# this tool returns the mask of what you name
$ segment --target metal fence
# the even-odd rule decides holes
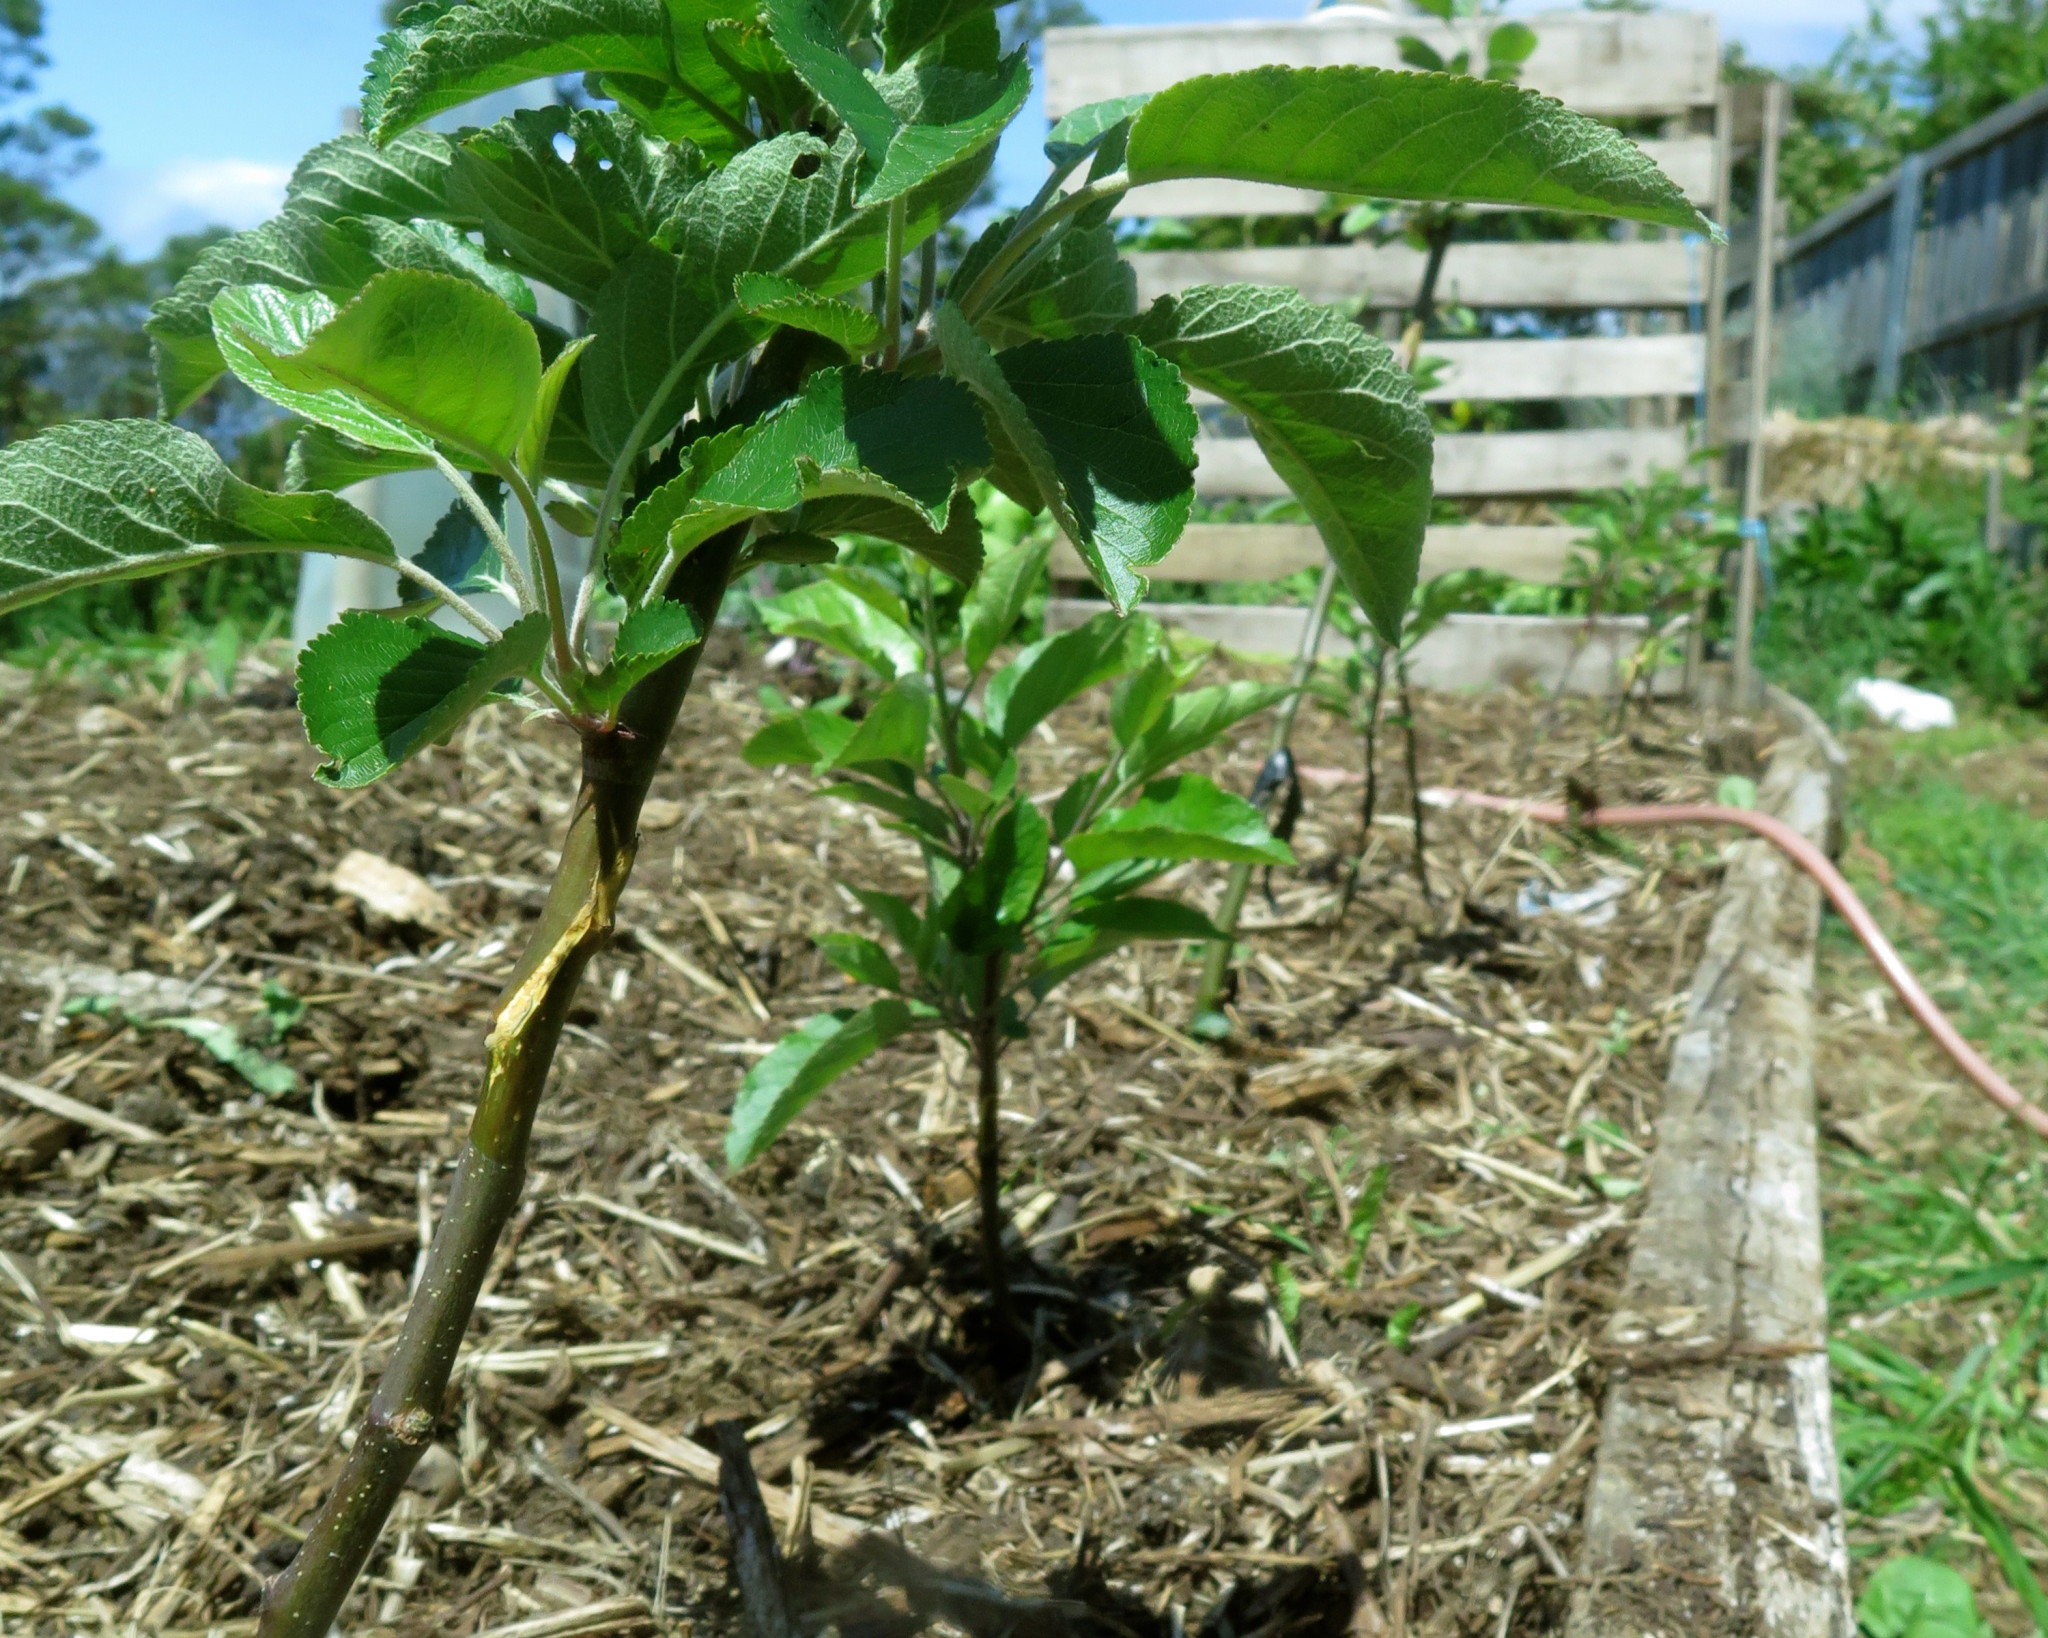
[[[1786,242],[1777,259],[1773,393],[1780,403],[1821,412],[1877,408],[1899,401],[1930,406],[1996,402],[2019,392],[2048,347],[2048,88],[2043,88],[1921,154]],[[1738,247],[1730,285],[1735,302],[1749,280]]]

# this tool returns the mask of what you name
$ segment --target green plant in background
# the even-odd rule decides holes
[[[1986,1638],[1990,1630],[1978,1614],[1973,1589],[1955,1569],[1926,1558],[1908,1555],[1887,1561],[1874,1572],[1856,1606],[1858,1628],[1868,1638]]]
[[[818,948],[856,983],[885,992],[867,1005],[810,1017],[749,1071],[740,1089],[726,1151],[733,1167],[749,1164],[830,1084],[894,1038],[916,1031],[948,1030],[966,1046],[974,1072],[981,1252],[1004,1353],[1020,1342],[1004,1259],[998,1114],[1002,1058],[1054,988],[1135,939],[1213,938],[1209,919],[1188,905],[1140,892],[1184,859],[1291,863],[1252,805],[1175,766],[1286,693],[1283,687],[1245,682],[1186,688],[1202,661],[1177,661],[1155,621],[1101,614],[1082,627],[1034,642],[991,673],[993,659],[1044,572],[1050,544],[1040,540],[991,557],[971,588],[923,570],[908,603],[873,573],[843,567],[760,608],[771,630],[814,640],[853,660],[876,691],[858,722],[835,702],[778,714],[744,749],[753,766],[801,765],[832,780],[823,793],[874,805],[920,848],[926,871],[921,898],[857,889],[857,898],[898,950],[851,932],[820,935]],[[1056,791],[1035,792],[1020,774],[1019,750],[1051,713],[1109,682],[1113,754]]]
[[[1714,504],[1709,488],[1662,470],[1574,510],[1573,520],[1589,527],[1566,570],[1564,587],[1582,597],[1587,621],[1607,613],[1641,613],[1649,619],[1645,636],[1627,662],[1616,701],[1614,731],[1620,731],[1630,699],[1662,668],[1680,660],[1671,635],[1680,620],[1704,620],[1709,595],[1720,583],[1721,554],[1740,545],[1734,515]]]
[[[518,1197],[534,1118],[567,1012],[632,870],[639,812],[732,577],[760,564],[822,562],[842,533],[883,538],[969,583],[983,549],[967,486],[979,476],[1058,523],[1120,611],[1181,532],[1192,497],[1192,383],[1242,413],[1377,626],[1395,632],[1412,588],[1429,501],[1429,429],[1404,371],[1353,323],[1288,291],[1195,287],[1139,312],[1107,218],[1129,187],[1205,175],[1362,196],[1598,212],[1693,229],[1706,224],[1644,155],[1616,133],[1505,84],[1350,68],[1262,68],[1074,111],[1053,130],[1040,195],[983,231],[940,296],[926,244],[974,194],[1030,88],[1022,53],[1003,54],[992,5],[973,0],[424,0],[381,39],[364,81],[363,128],[306,156],[276,220],[210,247],[150,318],[162,414],[175,417],[228,372],[308,423],[277,491],[238,478],[203,439],[159,420],[68,424],[0,451],[0,613],[72,589],[268,552],[326,552],[386,566],[426,593],[421,611],[353,612],[306,648],[297,683],[325,784],[359,787],[443,739],[483,703],[517,696],[546,711],[581,743],[583,775],[554,882],[494,1020],[474,1121],[411,1308],[336,1487],[264,1603],[265,1638],[325,1638],[434,1424],[489,1254]],[[418,543],[400,543],[334,492],[364,477],[437,470],[515,613],[501,625]],[[524,111],[481,131],[432,133],[425,121],[508,85],[578,71],[602,107]],[[588,575],[568,584],[547,532],[546,507],[592,543]],[[577,304],[586,332],[572,339],[537,316],[536,281]],[[593,645],[600,602],[619,616],[610,648]]]
[[[1847,681],[1859,675],[1888,675],[1941,691],[1966,690],[1986,706],[2033,704],[2048,696],[2048,584],[1984,548],[1981,509],[1972,501],[1871,484],[1857,507],[1818,506],[1790,536],[1773,543],[1774,587],[1758,642],[1759,663],[1788,687],[1825,710],[1834,708]]]

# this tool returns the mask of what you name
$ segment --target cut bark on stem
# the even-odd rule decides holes
[[[547,903],[508,984],[488,1038],[484,1083],[464,1151],[411,1308],[336,1487],[315,1517],[297,1557],[265,1590],[259,1638],[327,1638],[408,1476],[430,1440],[452,1369],[498,1238],[518,1202],[533,1122],[571,1004],[589,960],[610,938],[617,903],[632,870],[640,809],[696,670],[701,644],[657,671],[626,698],[615,730],[585,737],[582,781]],[[736,530],[708,542],[689,557],[668,590],[671,598],[690,605],[707,631],[715,620],[740,536]]]

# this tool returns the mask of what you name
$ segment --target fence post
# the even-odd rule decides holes
[[[1752,334],[1749,365],[1749,404],[1743,494],[1743,541],[1740,553],[1733,638],[1733,702],[1737,710],[1751,709],[1757,696],[1753,649],[1758,573],[1758,524],[1763,506],[1764,438],[1773,361],[1773,330],[1779,206],[1777,182],[1781,130],[1785,120],[1787,88],[1782,80],[1766,85],[1756,204],[1757,258],[1751,286]]]
[[[1885,316],[1872,394],[1874,410],[1890,406],[1900,394],[1913,273],[1926,164],[1925,153],[1913,153],[1905,157],[1894,179],[1885,292]]]

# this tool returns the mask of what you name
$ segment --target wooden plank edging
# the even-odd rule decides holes
[[[1848,1565],[1831,1419],[1813,1075],[1813,971],[1820,902],[1817,886],[1767,842],[1747,839],[1734,847],[1693,986],[1685,1028],[1674,1045],[1653,1162],[1621,1305],[1602,1339],[1613,1367],[1567,1638],[1642,1638],[1650,1633],[1743,1631],[1764,1638],[1852,1638]],[[1760,804],[1815,840],[1825,840],[1834,808],[1828,744],[1789,722],[1760,789]]]

